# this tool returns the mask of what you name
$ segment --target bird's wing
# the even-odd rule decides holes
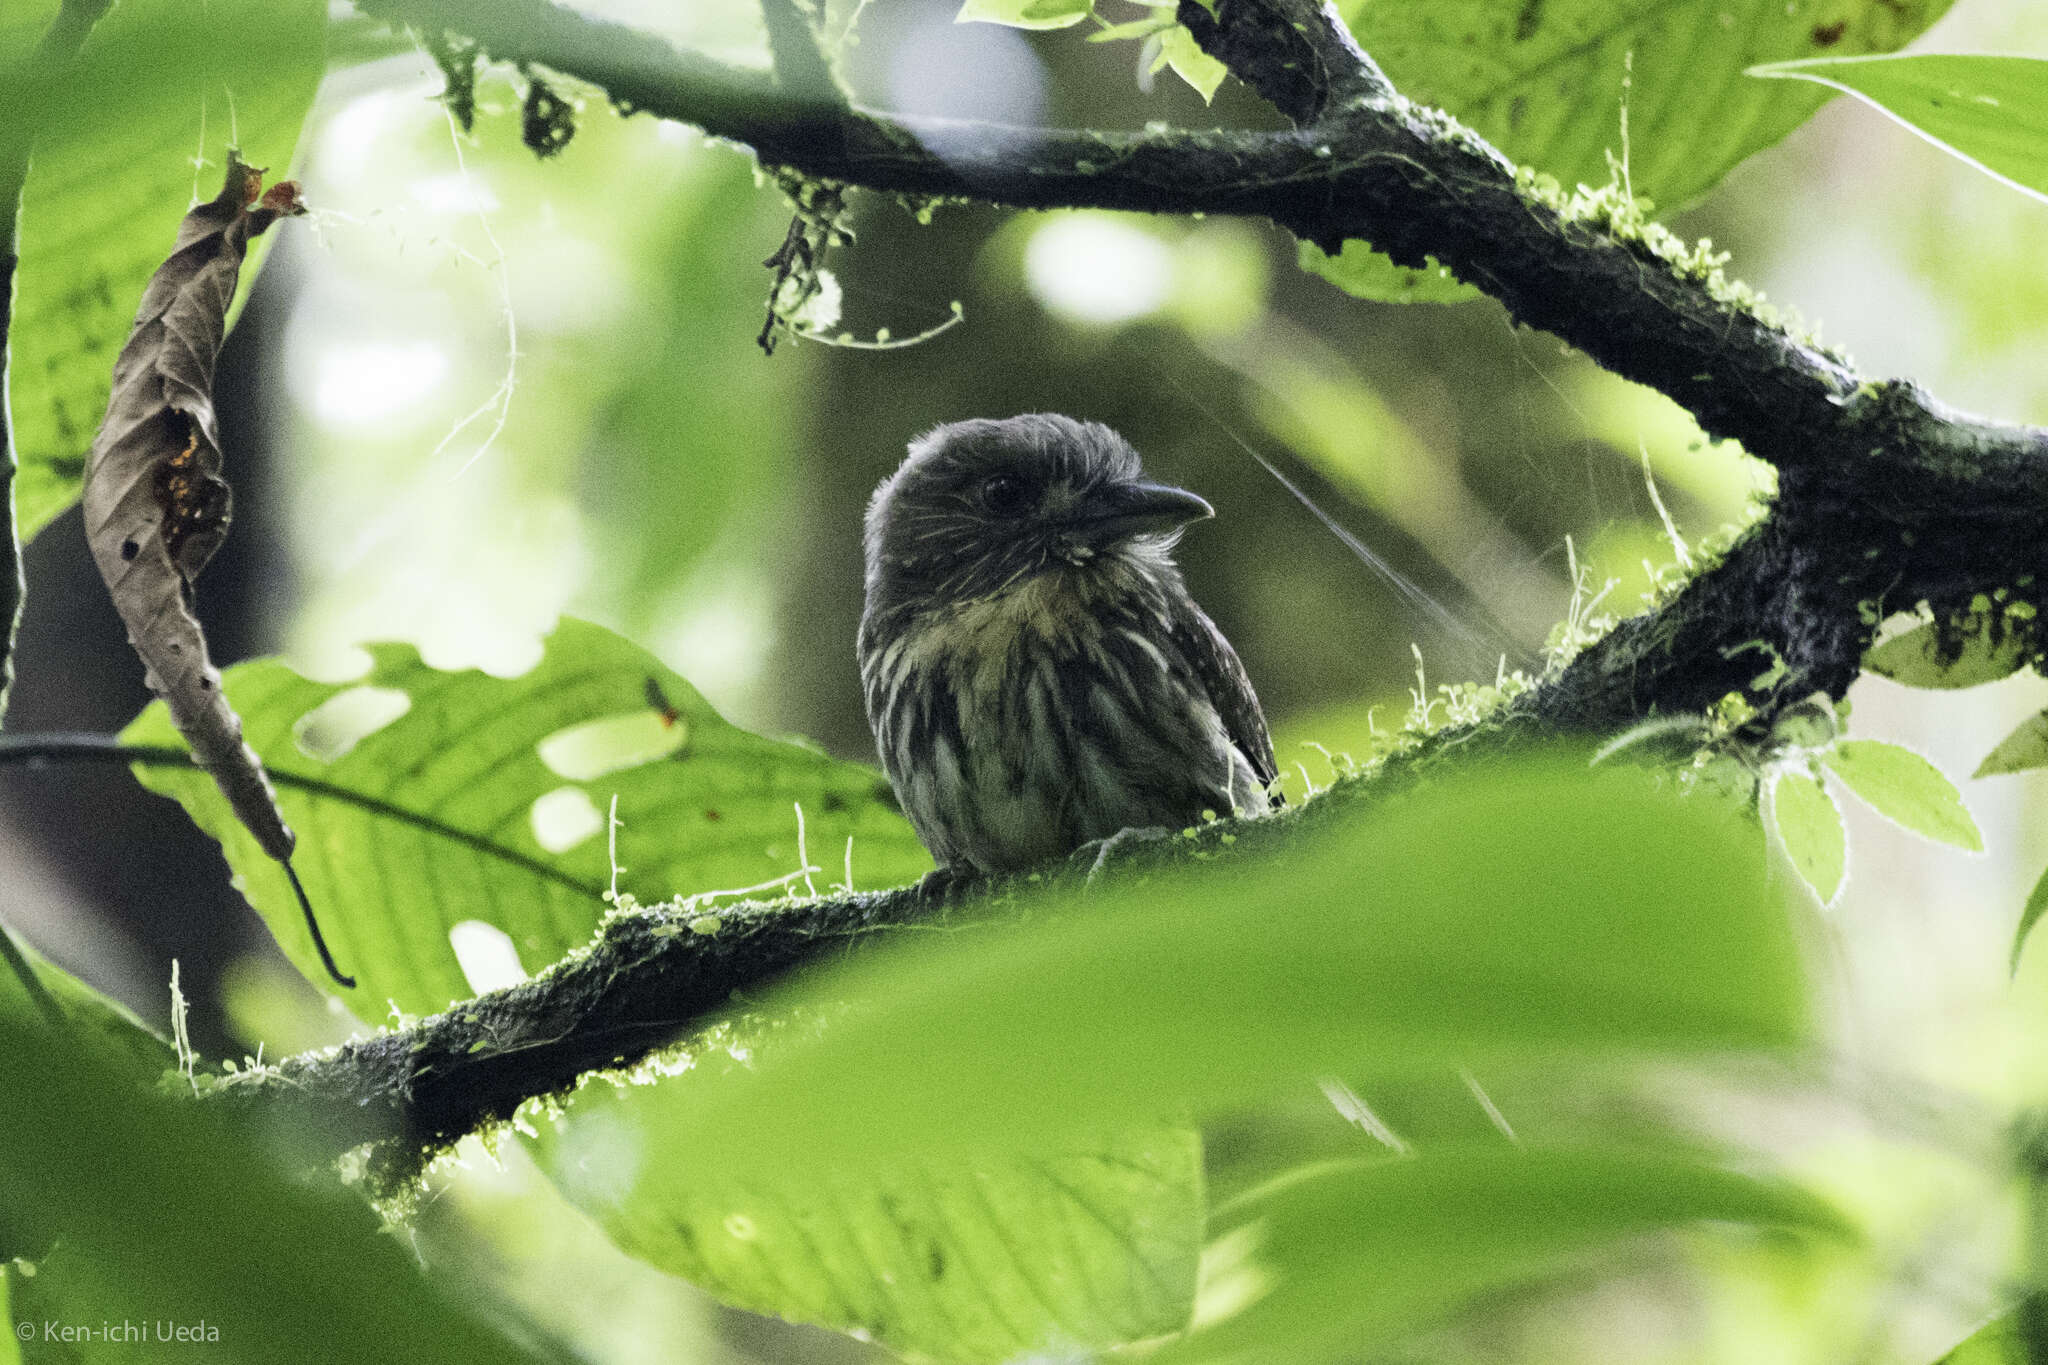
[[[1183,599],[1184,609],[1174,611],[1173,640],[1192,668],[1223,722],[1227,735],[1249,762],[1260,782],[1270,784],[1277,775],[1275,756],[1263,712],[1247,674],[1235,650],[1207,615],[1192,600]]]

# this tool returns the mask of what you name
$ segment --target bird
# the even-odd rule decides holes
[[[1107,426],[1050,412],[977,419],[942,424],[911,442],[906,457],[873,493],[864,522],[865,597],[857,648],[867,714],[898,802],[937,865],[921,887],[943,895],[964,882],[1022,871],[1135,830],[1180,829],[1226,815],[1265,813],[1274,802],[1275,759],[1262,708],[1236,651],[1189,593],[1171,553],[1186,527],[1215,513],[1197,494],[1147,479],[1135,447]]]

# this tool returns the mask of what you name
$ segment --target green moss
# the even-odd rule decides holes
[[[1709,238],[1688,242],[1652,218],[1653,203],[1628,192],[1624,167],[1609,153],[1611,180],[1597,188],[1583,184],[1566,193],[1554,177],[1525,166],[1516,166],[1515,181],[1524,196],[1553,210],[1567,225],[1588,226],[1669,267],[1674,275],[1699,285],[1721,307],[1785,334],[1845,365],[1852,363],[1845,352],[1822,339],[1818,325],[1807,322],[1795,309],[1771,304],[1763,292],[1725,273],[1732,254],[1716,249]]]

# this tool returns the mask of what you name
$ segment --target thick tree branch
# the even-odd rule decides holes
[[[571,1086],[585,1072],[634,1062],[732,1007],[736,996],[763,986],[804,964],[837,959],[855,944],[924,916],[928,907],[909,889],[794,906],[743,905],[721,914],[717,934],[692,932],[689,916],[630,912],[610,919],[590,949],[530,982],[479,997],[406,1029],[230,1078],[209,1093],[215,1102],[288,1124],[335,1154],[362,1143],[396,1139],[399,1155],[451,1142],[487,1123],[508,1118],[524,1100]]]
[[[1226,13],[1189,0],[1177,8],[1177,17],[1203,47],[1299,127],[1321,121],[1333,102],[1347,106],[1396,101],[1400,96],[1335,14],[1310,0],[1275,0]]]
[[[1511,163],[1454,120],[1394,95],[1323,8],[1274,0],[1221,0],[1214,22],[1191,0],[1182,6],[1221,55],[1297,114],[1326,109],[1321,119],[1284,132],[1055,130],[900,117],[855,108],[839,113],[790,96],[767,77],[680,52],[656,37],[581,16],[545,0],[356,0],[364,13],[424,30],[451,30],[476,39],[493,58],[543,64],[601,87],[624,107],[687,123],[752,148],[762,160],[814,176],[909,195],[958,196],[1027,208],[1077,207],[1263,217],[1334,252],[1346,238],[1364,238],[1409,266],[1433,257],[1498,298],[1522,322],[1554,332],[1617,373],[1664,391],[1695,414],[1705,428],[1778,465],[1825,461],[1857,443],[1841,407],[1858,392],[1859,379],[1845,365],[1711,292],[1705,280],[1661,260],[1645,245],[1568,218],[1517,183]],[[1259,33],[1292,34],[1287,50],[1269,52]]]
[[[1362,237],[1409,266],[1432,256],[1499,299],[1522,322],[1552,331],[1613,371],[1671,395],[1715,435],[1735,439],[1780,470],[1780,496],[1770,515],[1663,607],[1622,623],[1494,720],[1437,737],[1375,773],[1285,817],[1231,825],[1233,857],[1288,842],[1297,828],[1404,785],[1418,771],[1535,735],[1609,732],[1652,714],[1701,711],[1733,692],[1766,715],[1817,690],[1837,697],[1854,677],[1877,616],[1924,601],[1951,617],[1981,595],[2048,582],[2048,433],[1954,415],[1906,383],[1876,384],[1752,310],[1696,262],[1666,260],[1640,232],[1568,213],[1522,186],[1506,160],[1444,114],[1412,105],[1390,88],[1327,5],[1308,0],[1218,0],[1214,14],[1185,0],[1179,15],[1203,45],[1298,124],[1292,131],[1100,133],[915,120],[799,99],[767,77],[721,67],[650,37],[535,0],[355,0],[366,15],[475,39],[498,60],[539,63],[601,87],[621,106],[691,123],[807,175],[910,195],[958,195],[1007,205],[1260,215],[1329,250]],[[337,1146],[389,1138],[428,1145],[452,1139],[598,1067],[632,1060],[730,1008],[732,996],[877,939],[927,913],[906,891],[787,907],[739,906],[708,936],[661,914],[616,916],[590,951],[530,983],[469,1002],[407,1030],[235,1079],[216,1091],[220,1103],[282,1113],[319,1129]],[[1004,902],[982,898],[947,912],[957,917],[1000,915]]]

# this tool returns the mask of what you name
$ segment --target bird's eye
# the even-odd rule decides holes
[[[996,475],[986,480],[981,487],[980,494],[983,504],[990,512],[1003,516],[1010,516],[1022,512],[1030,500],[1030,487],[1024,479],[1010,475]]]

